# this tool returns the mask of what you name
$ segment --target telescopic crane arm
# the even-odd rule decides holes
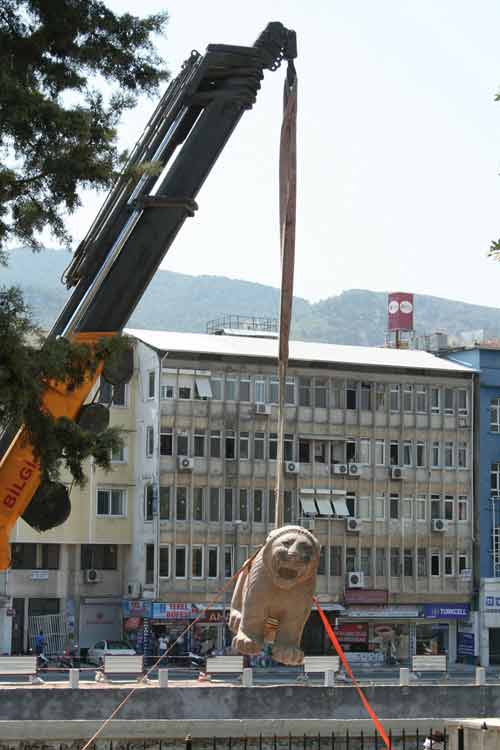
[[[85,238],[78,247],[64,277],[65,284],[74,290],[49,335],[66,336],[92,344],[103,336],[119,333],[127,322],[187,217],[193,216],[197,208],[196,196],[244,112],[253,106],[265,70],[276,70],[284,59],[290,61],[296,57],[296,35],[278,22],[269,24],[252,47],[209,45],[204,56],[193,51],[178,76],[171,82],[132,152],[122,175],[111,190]],[[10,565],[9,537],[18,518],[24,513],[40,483],[39,468],[25,432],[21,427],[0,460],[0,570]],[[63,416],[76,419],[98,376],[100,371],[88,376],[82,386],[70,392],[63,383],[48,383],[43,406],[56,418]]]

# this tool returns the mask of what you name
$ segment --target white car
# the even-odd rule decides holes
[[[132,656],[136,654],[136,652],[129,644],[124,641],[112,640],[105,640],[97,642],[93,647],[88,649],[87,660],[89,662],[103,667],[105,656]]]

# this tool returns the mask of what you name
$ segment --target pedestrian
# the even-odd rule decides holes
[[[444,743],[445,737],[443,733],[439,731],[431,731],[429,735],[425,740],[423,744],[423,750],[444,750]]]
[[[168,649],[168,641],[165,635],[161,634],[158,640],[159,655],[162,657],[164,656]]]
[[[44,650],[45,644],[45,638],[43,632],[43,630],[40,630],[38,634],[36,635],[35,640],[35,651],[38,656],[42,655]]]

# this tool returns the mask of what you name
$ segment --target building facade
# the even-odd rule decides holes
[[[353,661],[404,665],[414,653],[448,653],[451,663],[464,654],[457,647],[470,625],[473,508],[472,441],[473,374],[470,367],[449,363],[425,352],[347,347],[293,342],[286,392],[285,483],[285,523],[301,523],[313,529],[322,546],[317,592],[320,603],[336,623],[338,635]],[[138,593],[126,623],[131,637],[141,638],[141,628],[175,636],[204,606],[209,609],[204,623],[196,629],[195,638],[222,646],[227,635],[223,620],[231,593],[214,601],[226,581],[265,539],[274,522],[277,440],[276,341],[244,337],[128,331],[137,340],[136,461],[136,498],[133,521],[133,542],[127,574],[128,588]],[[317,613],[313,612],[303,635],[306,653],[324,653],[328,648]]]

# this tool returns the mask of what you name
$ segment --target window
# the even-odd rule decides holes
[[[265,434],[262,432],[254,432],[254,460],[265,460]]]
[[[152,584],[154,581],[154,545],[148,544],[146,547],[146,559],[145,582],[147,584]]]
[[[434,415],[440,413],[441,407],[441,393],[440,388],[434,386],[431,390],[431,411]]]
[[[431,494],[430,506],[431,512],[431,520],[439,519],[442,518],[441,505],[441,496],[438,494]]]
[[[454,556],[451,554],[444,554],[444,576],[454,576]]]
[[[236,438],[234,430],[226,430],[225,435],[225,458],[229,460],[234,460],[236,457]]]
[[[357,563],[357,549],[354,547],[348,547],[346,550],[346,573],[353,572],[359,570]]]
[[[293,495],[291,491],[285,489],[284,494],[284,523],[287,524],[293,523],[294,519],[293,506]]]
[[[457,447],[457,465],[459,469],[466,469],[468,464],[467,456],[468,452],[467,443],[460,440]]]
[[[500,433],[500,398],[496,398],[491,400],[490,405],[490,430],[495,433]]]
[[[385,440],[375,440],[375,464],[378,466],[385,466]]]
[[[400,384],[390,384],[390,412],[400,412]]]
[[[204,514],[203,510],[204,502],[203,503],[204,495],[204,489],[201,487],[194,487],[193,490],[193,517],[192,515],[194,521],[204,521]]]
[[[178,391],[179,393],[179,399],[184,400],[190,400],[191,398],[191,387],[185,386],[180,386]]]
[[[311,406],[311,378],[300,377],[298,386],[299,392],[299,406]]]
[[[197,375],[195,378],[195,398],[205,401],[213,397],[209,378],[205,375]]]
[[[169,520],[171,516],[170,505],[170,487],[164,486],[160,486],[160,501],[159,505],[160,515],[160,520]]]
[[[468,498],[465,496],[459,496],[458,499],[457,509],[458,513],[458,521],[468,521]]]
[[[444,466],[447,468],[452,468],[454,465],[454,443],[451,441],[446,441],[444,444]]]
[[[148,374],[148,398],[152,400],[155,396],[155,371],[150,371]]]
[[[145,521],[152,521],[155,514],[155,487],[151,484],[145,485],[144,500],[144,517]]]
[[[208,578],[218,578],[218,569],[219,567],[218,562],[219,554],[219,550],[218,546],[208,546]]]
[[[126,449],[123,443],[111,449],[110,456],[110,463],[126,463]]]
[[[375,574],[379,577],[386,577],[386,548],[376,548],[376,559],[375,557],[376,565]]]
[[[417,577],[427,577],[428,574],[427,569],[427,548],[418,548],[417,553]]]
[[[218,401],[222,401],[222,379],[219,377],[211,377],[210,381],[212,393],[212,399]]]
[[[425,495],[419,494],[416,499],[416,521],[426,521],[426,513],[427,499]]]
[[[171,428],[162,428],[160,435],[160,456],[173,456],[173,436]]]
[[[220,430],[212,430],[210,434],[210,458],[221,458],[221,437]]]
[[[205,430],[197,428],[196,427],[194,435],[194,456],[200,458],[205,457],[205,443],[206,435]]]
[[[232,377],[227,377],[225,384],[225,397],[226,401],[237,401],[237,382],[236,378]]]
[[[240,432],[239,437],[239,460],[245,460],[249,459],[249,432]]]
[[[154,453],[154,429],[151,425],[146,428],[146,457],[152,457]]]
[[[390,466],[399,466],[400,464],[399,445],[399,441],[390,441]]]
[[[403,388],[403,411],[411,414],[414,410],[413,399],[413,385],[409,384],[405,384]]]
[[[243,375],[240,377],[239,388],[239,397],[241,402],[250,402],[251,398],[251,383],[249,375]]]
[[[216,487],[210,487],[210,497],[209,518],[210,522],[218,522],[220,517],[220,488]]]
[[[347,410],[357,410],[357,383],[352,381],[347,381],[345,388],[345,402]]]
[[[303,439],[299,439],[299,463],[310,463],[310,441]]]
[[[385,520],[385,496],[382,494],[376,496],[375,501],[375,520]]]
[[[400,515],[399,507],[400,501],[399,494],[395,493],[390,493],[390,519],[395,520],[399,519]]]
[[[326,548],[322,545],[321,545],[318,565],[317,572],[318,575],[325,575],[326,573]]]
[[[422,385],[417,385],[416,388],[415,401],[416,413],[427,413],[427,389]]]
[[[444,388],[444,413],[449,415],[454,413],[454,390],[450,388]]]
[[[377,383],[375,387],[375,407],[377,411],[385,411],[386,405],[386,389],[384,384]]]
[[[187,576],[187,568],[186,564],[187,560],[187,549],[186,545],[178,545],[175,549],[175,577],[179,579],[185,579]]]
[[[407,520],[412,520],[413,516],[413,498],[409,497],[405,497],[403,500],[403,518]]]
[[[202,578],[203,576],[203,551],[204,549],[202,545],[193,545],[191,552],[191,576],[193,579]]]
[[[371,553],[372,551],[370,547],[362,547],[360,557],[360,569],[362,573],[366,576],[371,576],[372,561],[372,557]]]
[[[392,547],[390,553],[390,575],[393,577],[399,577],[401,574],[401,562],[400,549]]]
[[[330,576],[334,576],[338,577],[342,576],[342,547],[338,545],[330,546],[329,571]]]
[[[324,378],[320,378],[316,377],[314,381],[314,403],[315,407],[320,408],[327,408],[328,404],[327,400],[328,388],[328,379]]]
[[[346,462],[357,462],[357,445],[355,439],[347,439],[345,445],[345,458]]]
[[[362,382],[361,385],[361,410],[370,411],[372,407],[371,400],[371,392],[372,394],[371,384]]]
[[[253,497],[253,521],[257,523],[262,523],[263,519],[263,490],[255,489]]]
[[[370,497],[359,497],[357,504],[357,518],[364,520],[370,520],[371,518]]]
[[[439,468],[441,465],[441,446],[439,441],[432,441],[432,450],[431,454],[432,460],[432,468]]]
[[[176,488],[176,521],[187,521],[187,501],[188,503],[187,495],[188,487],[181,486]]]
[[[117,488],[115,489],[97,489],[97,516],[120,517],[124,517],[126,514],[126,490]]]
[[[99,396],[99,403],[101,403],[115,407],[126,407],[126,385],[124,384],[113,386],[101,376]]]
[[[491,465],[490,476],[491,496],[498,497],[500,496],[500,463],[495,463]]]
[[[403,466],[407,467],[411,467],[413,464],[413,456],[412,458],[413,448],[412,441],[404,441],[403,446]]]
[[[290,405],[295,405],[295,377],[287,377],[285,385],[285,404]]]
[[[277,443],[278,438],[277,433],[269,433],[268,452],[268,456],[269,460],[277,460],[277,449],[278,441]]]
[[[431,576],[440,576],[440,552],[431,552]]]
[[[12,560],[11,567],[14,569],[24,569],[59,570],[60,544],[30,543],[13,543],[11,548]],[[83,547],[92,547],[92,545],[82,545],[82,556],[83,554]],[[96,547],[107,547],[111,545],[96,545]]]
[[[284,434],[284,461],[294,461],[294,434]]]
[[[276,495],[275,490],[269,490],[268,497],[268,522],[272,524],[275,520],[276,510]]]
[[[101,544],[83,544],[81,547],[81,569],[86,570],[90,569],[107,570],[118,570],[118,549],[117,545]]]
[[[403,558],[403,575],[406,577],[413,577],[413,565],[414,567],[413,550],[410,548],[405,548]]]
[[[462,574],[463,571],[468,569],[467,558],[467,554],[461,553],[458,556],[458,575]]]
[[[359,453],[358,458],[360,463],[369,465],[371,462],[371,443],[370,439],[365,438],[361,438],[359,442]]]
[[[346,506],[351,517],[355,517],[356,511],[356,497],[354,492],[348,492],[345,497]]]
[[[463,388],[457,390],[457,410],[459,415],[468,415],[468,393],[467,389]]]
[[[239,520],[245,522],[248,520],[248,490],[243,488],[239,489]]]
[[[269,397],[268,402],[276,405],[279,401],[279,379],[274,376],[269,378]]]
[[[186,433],[181,433],[177,432],[177,456],[189,456],[189,435]]]
[[[314,443],[314,461],[317,463],[327,463],[327,448],[328,446],[326,442],[316,440]]]
[[[173,385],[160,385],[160,399],[164,400],[175,399],[175,389]]]
[[[233,547],[229,545],[225,545],[224,550],[224,578],[230,578],[233,574]]]
[[[266,387],[265,389],[266,383],[265,379],[261,376],[257,376],[255,379],[255,403],[266,403],[265,393]]]
[[[344,399],[343,397],[344,393],[344,385],[343,381],[335,380],[331,380],[331,396],[330,403],[332,408],[337,409],[343,409]]]
[[[421,468],[425,467],[425,442],[417,442],[416,447],[416,467]]]
[[[444,517],[446,520],[453,521],[454,519],[454,497],[449,495],[445,495],[444,502]]]
[[[159,574],[160,578],[168,578],[170,575],[170,545],[161,545],[159,549]]]
[[[233,489],[231,488],[225,488],[224,497],[224,518],[225,522],[233,522],[233,506],[234,502]]]

